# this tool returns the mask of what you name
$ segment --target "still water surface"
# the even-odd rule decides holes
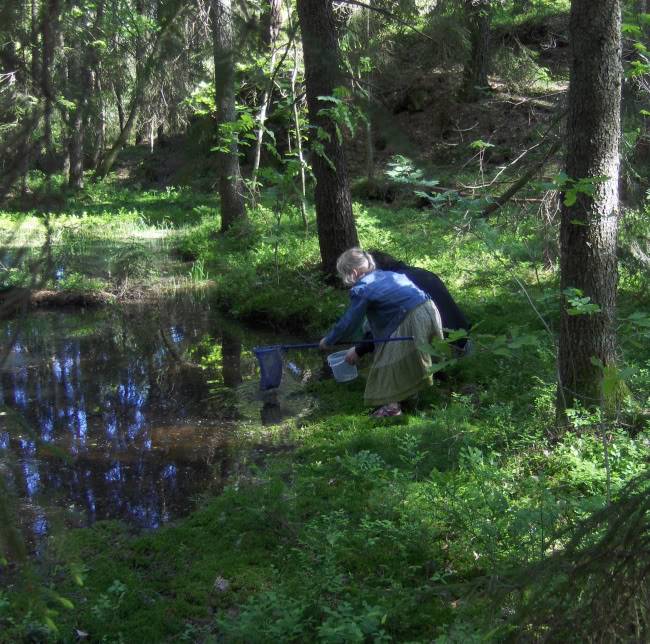
[[[19,515],[25,531],[33,543],[59,526],[88,525],[100,519],[119,518],[138,528],[152,529],[190,511],[198,494],[219,491],[223,485],[263,458],[271,447],[246,439],[242,448],[242,435],[255,435],[254,428],[306,412],[312,403],[301,383],[285,375],[278,397],[263,399],[258,390],[257,364],[249,349],[255,345],[283,342],[288,339],[262,337],[226,322],[215,315],[206,297],[173,298],[162,303],[113,307],[101,310],[40,311],[0,324],[3,352],[0,358],[0,468],[19,501]],[[321,360],[314,350],[292,358],[315,371],[320,368]]]

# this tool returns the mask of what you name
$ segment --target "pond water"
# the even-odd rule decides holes
[[[256,345],[293,341],[297,338],[265,337],[223,320],[214,311],[207,296],[197,296],[95,310],[35,311],[24,317],[0,323],[3,351],[0,351],[0,473],[19,502],[19,518],[31,544],[59,527],[88,525],[100,519],[119,518],[138,528],[153,529],[191,510],[198,495],[216,491],[263,459],[278,443],[264,444],[259,428],[307,412],[313,403],[300,380],[285,373],[278,395],[263,396],[259,391],[258,367],[250,348]],[[317,351],[307,351],[290,358],[317,373],[323,362]]]

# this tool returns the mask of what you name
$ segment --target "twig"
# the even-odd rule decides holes
[[[525,150],[510,163],[502,167],[499,171],[490,182],[475,186],[468,186],[464,184],[461,184],[464,188],[474,190],[487,188],[495,184],[500,175],[508,169],[516,165],[520,160],[526,156],[533,150],[542,145],[543,139],[538,142],[529,148]]]
[[[368,10],[377,12],[390,18],[402,25],[410,29],[424,38],[432,42],[436,43],[437,41],[398,16],[392,12],[388,10],[361,2],[358,0],[337,0],[337,4],[345,4],[357,6],[364,8]]]
[[[507,190],[503,194],[499,196],[482,211],[479,217],[488,218],[494,212],[502,207],[506,203],[530,181],[541,168],[545,165],[549,158],[555,154],[560,149],[562,141],[557,139],[542,158],[535,164],[518,180]]]

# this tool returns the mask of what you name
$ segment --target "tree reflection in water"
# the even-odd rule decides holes
[[[232,413],[217,407],[209,395],[209,373],[185,357],[187,350],[211,333],[214,322],[204,304],[186,302],[163,309],[150,307],[74,312],[40,312],[4,324],[0,331],[5,342],[11,338],[14,345],[0,372],[0,404],[5,410],[0,427],[0,464],[7,487],[21,499],[22,526],[34,537],[50,531],[49,511],[54,507],[72,509],[76,524],[88,524],[104,518],[121,518],[141,528],[154,528],[189,509],[193,497],[208,488],[219,488],[227,475],[230,430]],[[18,340],[12,339],[20,323]]]
[[[0,366],[0,476],[6,491],[19,499],[21,527],[34,543],[55,524],[88,525],[100,519],[119,518],[139,528],[154,528],[190,510],[196,496],[208,490],[219,491],[230,476],[239,476],[251,462],[263,460],[266,449],[241,448],[233,437],[238,423],[257,423],[274,424],[298,413],[309,403],[300,383],[283,382],[282,393],[259,399],[257,365],[249,349],[261,340],[215,317],[204,301],[187,299],[165,303],[82,311],[40,311],[1,324],[0,337],[11,350]]]

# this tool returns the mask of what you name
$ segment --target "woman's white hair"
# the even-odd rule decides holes
[[[352,286],[359,277],[354,275],[354,271],[370,272],[376,269],[375,261],[370,254],[357,247],[354,247],[347,250],[340,255],[337,261],[336,267],[339,275],[345,285]]]

